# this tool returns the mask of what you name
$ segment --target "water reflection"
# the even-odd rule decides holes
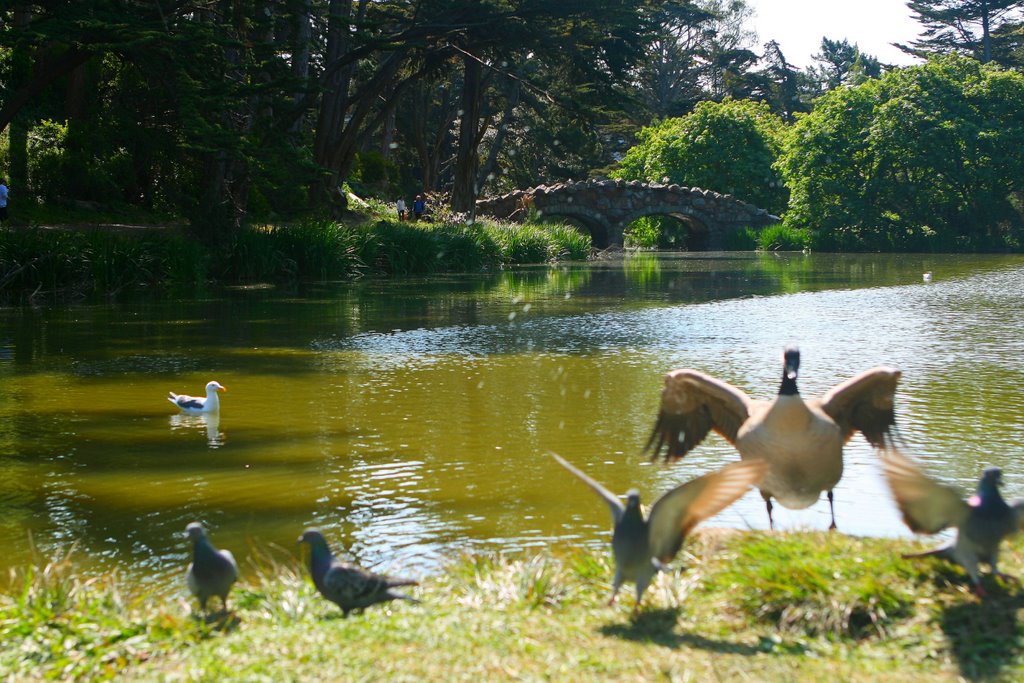
[[[231,291],[205,300],[155,300],[39,309],[0,309],[0,549],[7,564],[30,560],[29,533],[44,554],[76,541],[90,560],[144,568],[151,581],[178,575],[187,552],[180,530],[197,519],[242,561],[256,544],[293,548],[297,532],[311,523],[324,527],[333,543],[365,563],[426,572],[464,549],[513,550],[543,545],[607,544],[608,512],[543,454],[553,449],[618,493],[636,485],[649,497],[738,457],[732,447],[714,436],[673,467],[650,464],[640,453],[656,414],[662,374],[675,367],[693,367],[725,379],[756,397],[770,397],[777,387],[779,354],[785,343],[799,343],[804,354],[800,388],[810,397],[873,365],[892,364],[905,371],[897,396],[897,424],[910,450],[935,475],[970,488],[984,464],[1004,467],[1007,497],[1024,494],[1024,461],[1020,457],[1024,337],[1024,258],[998,256],[974,257],[789,254],[638,255],[595,263],[480,275],[363,282],[285,293],[266,290]],[[837,524],[847,534],[906,535],[871,448],[858,436],[847,446],[844,478],[835,491]],[[233,389],[219,416],[168,415],[167,386],[201,386],[213,375]],[[753,492],[711,522],[734,527],[767,528],[763,501]],[[804,512],[776,508],[779,527],[828,527],[828,505],[824,500]],[[218,419],[231,424],[227,438]]]
[[[210,413],[195,415],[189,415],[180,413],[169,416],[169,423],[172,430],[183,429],[196,429],[205,431],[207,443],[212,450],[225,445],[225,435],[220,429],[220,413]]]

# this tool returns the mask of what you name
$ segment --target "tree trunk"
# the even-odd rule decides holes
[[[515,110],[519,101],[521,89],[521,84],[518,78],[510,78],[506,95],[506,102],[501,120],[497,127],[497,131],[490,145],[487,159],[480,170],[477,180],[477,189],[478,193],[482,192],[487,182],[492,180],[497,164],[497,157],[500,152],[515,114]]]
[[[467,55],[463,60],[464,68],[464,78],[461,102],[461,116],[456,164],[451,203],[453,211],[472,213],[477,193],[476,180],[479,161],[477,151],[477,125],[480,115],[482,92],[482,64],[476,59]]]
[[[310,187],[310,200],[312,204],[321,206],[332,201],[336,196],[336,190],[339,180],[338,170],[331,166],[331,157],[345,125],[345,115],[349,105],[349,92],[354,64],[350,64],[340,69],[329,69],[323,88],[313,146],[314,161],[327,171],[321,181]],[[349,51],[349,27],[351,22],[353,3],[347,0],[330,0],[328,9],[327,32],[327,42],[325,64],[330,65],[340,60]],[[361,0],[360,4],[365,6],[365,0]]]
[[[225,148],[207,153],[204,163],[197,213],[191,219],[192,229],[196,236],[210,243],[216,244],[225,242],[240,228],[247,209],[249,173],[247,162]],[[227,31],[243,45],[251,40],[245,19],[238,11],[232,0],[221,0],[220,12],[207,15],[215,31]],[[242,138],[249,132],[253,123],[252,100],[242,101],[233,108],[220,112],[217,124],[228,134]],[[224,53],[225,72],[220,79],[227,83],[244,83],[247,77],[244,57],[238,48],[227,48]]]
[[[988,1],[982,0],[981,5],[982,37],[982,63],[988,63],[991,59],[990,15],[989,6]]]
[[[27,96],[17,105],[13,100],[18,97],[16,93],[0,111],[0,131],[10,124],[9,141],[9,165],[10,177],[8,184],[14,192],[20,192],[25,196],[29,192],[27,164],[28,123],[25,116],[17,116],[21,108],[31,95]],[[11,54],[13,88],[23,91],[30,90],[33,84],[39,78],[31,78],[31,56],[26,45],[17,45]],[[25,30],[31,21],[29,5],[19,4],[14,9],[14,31]]]
[[[299,8],[295,17],[294,34],[292,41],[292,57],[291,72],[297,83],[307,83],[309,76],[309,69],[312,35],[312,13],[310,0],[299,0]],[[300,114],[290,126],[290,133],[297,134],[304,128],[305,116]],[[299,107],[305,98],[302,93],[296,93],[293,97],[293,105]]]
[[[435,125],[431,126],[432,88],[421,84],[416,95],[417,104],[414,110],[414,120],[413,127],[416,147],[420,164],[422,190],[427,191],[437,191],[440,187],[441,161],[450,153],[451,139],[450,131],[457,113],[455,98],[451,88],[446,83],[439,96]]]

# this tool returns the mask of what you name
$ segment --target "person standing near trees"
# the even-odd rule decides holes
[[[405,200],[403,197],[399,197],[396,203],[396,206],[400,222],[401,221],[405,221],[407,213],[407,208]]]
[[[8,217],[8,208],[7,210],[9,191],[4,178],[0,178],[0,223],[6,222]]]
[[[415,220],[419,220],[422,216],[425,210],[425,199],[423,195],[419,194],[417,194],[413,203],[413,213]]]

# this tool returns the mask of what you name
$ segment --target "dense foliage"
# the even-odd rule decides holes
[[[0,176],[9,180],[12,220],[28,225],[66,211],[107,216],[141,211],[185,225],[192,237],[227,250],[247,225],[343,215],[351,188],[359,196],[390,200],[426,192],[443,197],[455,212],[470,214],[476,197],[544,184],[608,175],[697,185],[743,198],[778,214],[787,211],[787,193],[794,192],[790,224],[822,246],[853,248],[984,248],[1015,245],[1017,187],[995,177],[956,189],[964,178],[926,160],[932,150],[916,149],[928,115],[901,117],[899,106],[921,107],[958,130],[964,174],[998,176],[1014,166],[1013,84],[1024,62],[1024,3],[1019,0],[915,0],[906,4],[923,23],[921,38],[903,49],[922,57],[951,54],[1001,65],[1006,74],[947,66],[947,77],[925,78],[913,68],[904,76],[848,41],[823,38],[814,65],[800,70],[788,62],[777,42],[768,39],[759,52],[749,24],[753,9],[743,0],[671,0],[556,2],[542,0],[189,0],[171,2],[37,0],[0,6]],[[854,155],[823,187],[820,167],[801,162],[803,140],[832,149],[818,160]],[[783,131],[813,108],[787,152],[785,187],[774,164]],[[1009,127],[997,132],[981,118],[981,132],[971,132],[971,117],[1004,116]],[[845,211],[815,212],[841,191],[849,201]],[[649,217],[646,243],[674,246],[657,236],[659,217]],[[938,202],[939,215],[923,221],[914,203]],[[838,126],[836,140],[813,140],[817,125]],[[860,147],[880,155],[877,170],[855,153]],[[950,188],[923,188],[935,168]],[[976,233],[963,222],[976,205],[982,212]],[[886,158],[904,174],[892,183]]]
[[[639,133],[639,144],[631,148],[613,175],[620,178],[669,183],[706,188],[729,194],[777,213],[785,207],[786,191],[773,167],[781,151],[783,122],[763,103],[727,99],[721,103],[701,102],[688,116],[666,120]]]
[[[952,56],[933,60],[924,65],[891,72],[881,78],[830,92],[818,102],[813,112],[795,123],[780,166],[792,195],[785,219],[789,225],[815,230],[818,248],[921,249],[958,250],[1020,247],[1024,229],[1021,212],[1024,179],[1024,75],[986,67],[971,59]]]

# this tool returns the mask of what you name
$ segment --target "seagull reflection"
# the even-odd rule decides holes
[[[205,429],[206,433],[208,446],[212,448],[217,448],[225,444],[225,434],[220,431],[220,416],[216,413],[210,413],[191,415],[181,413],[169,416],[169,422],[172,430],[181,429]]]

